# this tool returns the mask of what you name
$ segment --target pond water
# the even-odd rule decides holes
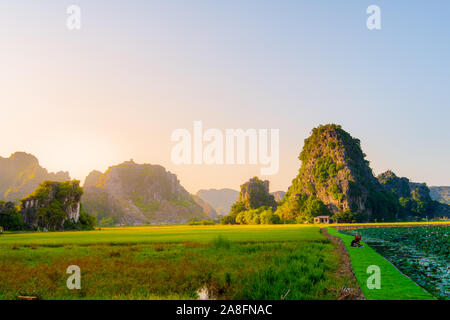
[[[357,233],[361,234],[363,241],[369,245],[399,269],[399,270],[439,299],[450,300],[450,227],[391,227],[387,228],[373,228],[346,230],[341,232],[353,235]]]

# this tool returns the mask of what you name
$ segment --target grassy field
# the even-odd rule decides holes
[[[371,300],[433,300],[435,298],[402,273],[373,249],[366,245],[363,247],[351,247],[350,244],[354,237],[352,236],[340,233],[334,228],[328,228],[328,232],[333,235],[340,237],[343,241],[349,253],[355,275],[366,299]],[[367,273],[367,268],[372,265],[379,266],[381,273],[381,289],[369,289],[367,285],[367,281],[370,274]]]
[[[285,299],[338,299],[342,286],[349,286],[350,279],[337,275],[339,259],[335,246],[324,237],[317,226],[282,225],[278,226],[181,226],[113,228],[87,232],[60,232],[5,234],[0,236],[0,299],[16,299],[21,295],[36,296],[41,299],[197,299],[199,289],[207,289],[213,297],[223,299],[279,299],[289,291]],[[70,265],[78,265],[81,270],[81,290],[70,290],[66,288],[66,268]]]
[[[44,246],[57,246],[69,244],[85,245],[100,244],[136,244],[160,242],[170,243],[188,241],[210,241],[220,235],[225,237],[231,241],[252,241],[256,242],[265,241],[277,241],[320,240],[324,238],[318,232],[319,228],[314,226],[294,225],[245,225],[241,226],[223,225],[214,225],[212,226],[155,226],[107,228],[95,231],[59,232],[21,233],[0,235],[0,245],[7,244],[15,244],[19,245],[34,244],[38,244]]]

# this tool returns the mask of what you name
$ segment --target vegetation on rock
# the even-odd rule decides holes
[[[247,182],[240,186],[241,191],[240,191],[238,200],[233,205],[228,216],[223,217],[220,221],[224,224],[268,224],[279,223],[279,218],[272,212],[276,209],[277,205],[273,195],[269,193],[269,181],[263,181],[256,177],[254,177]]]
[[[416,183],[410,182],[408,178],[396,176],[394,172],[388,170],[378,176],[378,179],[381,184],[387,191],[392,193],[398,200],[400,209],[399,214],[399,218],[405,220],[414,218],[415,219],[427,219],[440,216],[442,217],[450,215],[450,206],[438,202],[433,200],[430,195],[430,190],[425,183]]]
[[[49,230],[78,229],[87,229],[92,228],[95,224],[95,219],[87,214],[83,209],[80,202],[83,191],[77,180],[63,182],[51,181],[45,181],[31,194],[27,197],[21,200],[20,209],[24,222],[25,227],[30,228],[45,228]]]
[[[315,216],[324,215],[332,215],[344,222],[361,221],[394,221],[397,217],[398,205],[394,196],[382,188],[372,172],[361,148],[359,140],[353,137],[336,124],[329,124],[314,128],[310,137],[305,140],[303,149],[299,156],[302,163],[298,175],[292,182],[291,186],[286,194],[283,202],[276,212],[282,219],[288,222],[312,222]]]
[[[82,198],[82,202],[87,212],[96,217],[100,224],[105,226],[112,225],[167,224],[185,223],[193,219],[212,219],[194,199],[182,186],[175,175],[165,170],[161,165],[137,164],[132,160],[109,168],[105,173],[94,171],[90,173],[85,182],[84,187],[85,192]],[[214,215],[213,210],[208,213]]]

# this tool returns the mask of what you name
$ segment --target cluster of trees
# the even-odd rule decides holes
[[[4,230],[15,231],[22,230],[24,227],[22,216],[18,209],[13,202],[0,201],[0,226]]]
[[[279,219],[289,223],[309,223],[313,222],[314,217],[318,216],[331,215],[330,211],[328,209],[322,201],[314,196],[308,196],[308,195],[299,193],[294,195],[288,192],[284,200],[275,213],[281,218]]]
[[[46,181],[39,185],[37,189],[27,197],[20,201],[18,206],[12,202],[8,202],[0,201],[0,226],[5,230],[17,231],[18,230],[31,230],[39,228],[45,228],[48,230],[86,230],[91,229],[95,226],[96,222],[95,218],[87,214],[80,203],[81,196],[84,190],[79,186],[79,181],[74,180],[64,182]],[[79,215],[77,221],[69,217],[69,212],[79,211]],[[28,203],[33,199],[33,206],[24,206],[24,203]]]
[[[279,216],[274,213],[271,207],[265,206],[261,206],[260,208],[243,211],[239,212],[236,216],[235,221],[238,224],[277,224],[281,223]]]
[[[215,225],[215,223],[214,221],[202,219],[202,220],[197,219],[193,219],[188,222],[188,225]]]
[[[268,181],[263,181],[255,177],[241,186],[241,190],[237,202],[232,207],[229,215],[222,218],[221,221],[222,224],[273,224],[281,222],[278,216],[274,212],[277,207],[277,203],[274,198],[274,196],[269,193],[269,185]]]
[[[27,212],[27,214],[35,214],[37,221],[37,226],[51,230],[84,229],[91,229],[95,224],[95,218],[87,214],[81,205],[81,198],[83,191],[78,180],[72,181],[59,182],[51,181],[45,181],[29,196],[21,201],[23,202],[31,199],[38,202],[38,206],[35,212]],[[79,217],[77,221],[69,217],[67,213],[79,210]]]

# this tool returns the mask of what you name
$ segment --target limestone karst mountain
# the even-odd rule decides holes
[[[438,202],[433,199],[431,189],[424,183],[411,182],[407,177],[398,177],[395,173],[390,170],[388,170],[377,177],[382,186],[389,192],[390,192],[399,200],[399,217],[402,219],[442,217],[446,217],[450,216],[450,206],[444,202]]]
[[[37,158],[30,154],[22,152],[16,152],[8,158],[0,157],[0,200],[13,201],[17,201],[31,193],[38,187],[38,185],[46,180],[57,181],[67,181],[71,179],[68,172],[49,173],[46,169],[40,166]]]
[[[192,219],[211,219],[203,209],[181,185],[175,174],[168,172],[161,165],[137,164],[131,160],[109,168],[105,173],[93,170],[85,180],[82,203],[87,213],[96,217],[99,222],[106,219],[114,224],[128,225],[151,224],[171,224],[184,223]]]
[[[269,186],[270,182],[267,180],[261,180],[257,177],[253,177],[243,184],[240,187],[239,197],[232,207],[229,214],[221,219],[221,222],[225,224],[272,224],[279,223],[280,221],[279,217],[273,214],[277,207],[277,203],[273,195],[269,191]]]
[[[338,125],[331,124],[320,126],[312,130],[311,136],[305,140],[303,149],[299,156],[301,165],[298,176],[293,180],[282,205],[277,212],[282,219],[310,222],[314,216],[326,214],[344,215],[348,220],[379,220],[391,221],[397,218],[398,209],[394,196],[385,190],[374,176],[362,150],[358,139],[354,138]]]
[[[276,209],[277,204],[273,195],[269,191],[269,186],[270,182],[267,180],[261,180],[257,177],[253,177],[248,181],[240,186],[241,192],[240,190],[239,197],[236,203],[242,203],[247,210],[259,208],[263,206],[268,206]]]

